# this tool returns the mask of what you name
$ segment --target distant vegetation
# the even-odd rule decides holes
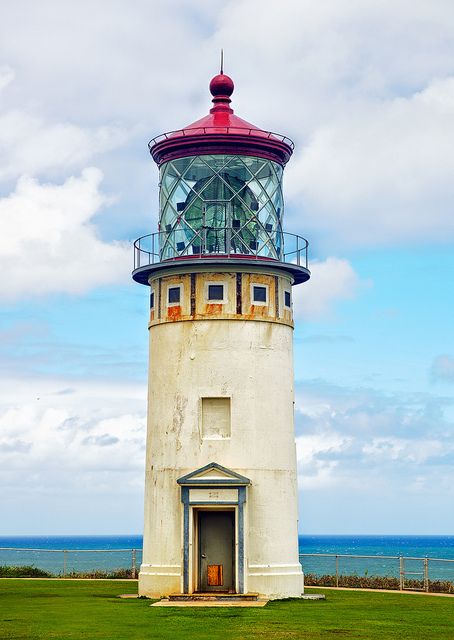
[[[0,577],[3,578],[31,577],[53,577],[50,573],[32,566],[0,566]]]
[[[348,575],[338,575],[338,587],[381,589],[399,590],[399,579],[391,576],[370,576]],[[320,576],[310,573],[305,573],[305,583],[307,586],[328,587],[336,586],[336,575],[324,575]],[[439,593],[454,593],[454,583],[450,581],[436,580],[429,580],[429,591]],[[424,590],[424,584],[422,580],[409,579],[404,582],[407,589]]]
[[[63,574],[54,574],[40,569],[33,566],[0,566],[0,578],[20,578],[24,577],[37,578],[62,578]],[[66,573],[65,578],[106,579],[130,579],[132,575],[131,569],[114,569],[116,570],[105,571],[95,570],[97,571],[79,572],[72,571]]]

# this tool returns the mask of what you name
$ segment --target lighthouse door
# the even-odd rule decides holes
[[[198,518],[199,544],[199,579],[198,584],[199,591],[206,592],[213,591],[234,592],[234,534],[235,528],[233,511],[213,511],[199,511]]]

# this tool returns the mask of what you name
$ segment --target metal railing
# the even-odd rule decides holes
[[[169,233],[162,231],[140,237],[134,243],[134,269],[159,263],[183,258],[202,259],[213,257],[238,258],[244,258],[260,260],[275,260],[308,268],[308,241],[304,238],[295,234],[280,231],[276,236],[278,242],[271,236],[267,238],[258,238],[247,243],[239,230],[231,227],[213,228],[209,227],[198,231],[191,231],[190,237],[181,242],[177,242],[176,233],[182,234],[186,233],[180,230]],[[174,255],[167,256],[168,252]]]
[[[317,586],[358,586],[358,582],[376,584],[371,588],[390,588],[402,590],[439,591],[454,593],[454,559],[382,555],[363,555],[320,553],[316,554],[303,554],[298,555],[305,574],[319,577],[321,581],[317,582]],[[142,549],[53,549],[5,547],[0,549],[0,566],[13,567],[27,566],[43,570],[54,576],[70,577],[76,574],[104,573],[108,574],[122,569],[132,578],[137,576],[142,559]]]
[[[181,129],[167,132],[152,138],[148,144],[150,150],[158,143],[164,140],[180,137],[209,134],[226,135],[237,135],[256,136],[265,139],[274,139],[285,144],[294,150],[295,146],[294,142],[286,136],[278,133],[265,131],[257,128],[227,127],[219,127],[210,126],[206,127],[198,127]]]
[[[142,549],[52,549],[5,547],[0,549],[0,566],[13,567],[28,566],[45,571],[53,575],[65,577],[74,573],[87,574],[95,572],[108,573],[124,570],[130,573],[131,578],[137,577],[139,567],[141,563]]]
[[[431,591],[435,581],[450,593],[454,593],[454,559],[448,559],[425,557],[374,555],[333,554],[328,553],[306,554],[299,554],[304,573],[326,578],[327,582],[331,577],[335,587],[341,586],[342,582],[348,582],[347,577],[356,577],[369,580],[381,578],[393,579],[399,590]]]

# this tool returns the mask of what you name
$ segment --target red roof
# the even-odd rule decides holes
[[[184,128],[179,130],[163,134],[153,139],[149,144],[150,152],[154,160],[159,164],[172,159],[194,155],[219,154],[236,154],[262,157],[276,161],[283,165],[287,162],[293,151],[293,142],[284,136],[263,130],[235,115],[230,105],[234,84],[230,77],[222,73],[213,78],[210,84],[210,90],[213,97],[213,106],[210,110],[209,114]]]

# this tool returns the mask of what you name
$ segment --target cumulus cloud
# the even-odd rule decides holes
[[[0,91],[9,85],[14,79],[15,75],[14,70],[10,67],[6,65],[2,65],[0,68]]]
[[[437,382],[454,382],[454,358],[448,354],[444,354],[436,357],[433,361],[431,371],[432,379]]]
[[[317,128],[304,150],[289,169],[287,184],[289,196],[302,199],[305,204],[305,224],[332,244],[342,242],[343,246],[385,246],[418,242],[445,242],[454,237],[454,223],[449,204],[454,199],[454,188],[450,168],[454,163],[454,77],[435,80],[423,90],[408,97],[396,97],[374,105],[361,105]]]
[[[135,509],[134,524],[128,523],[122,530],[141,530],[141,521],[146,421],[146,386],[112,382],[63,380],[42,378],[4,378],[0,381],[7,400],[0,401],[0,482],[4,490],[0,498],[5,523],[10,521],[13,529],[20,520],[29,532],[42,526],[21,511],[28,508],[33,512],[37,503],[45,516],[43,523],[45,531],[64,531],[71,533],[79,529],[78,520],[82,519],[85,533],[103,529],[103,515],[110,514],[109,497],[115,495],[117,513],[110,525],[112,531],[121,527],[121,512],[127,513],[133,503]],[[62,522],[54,506],[61,501],[67,505],[67,521]],[[97,514],[91,522],[86,516],[95,505]],[[69,384],[72,384],[73,394],[60,394]]]
[[[0,296],[9,299],[57,292],[80,293],[103,284],[126,281],[130,268],[130,246],[120,242],[106,243],[99,238],[92,218],[108,200],[99,190],[102,175],[99,170],[92,168],[83,171],[80,176],[68,178],[62,185],[43,184],[34,179],[25,177],[20,179],[14,192],[6,198],[0,199],[0,218],[3,232],[0,238],[0,268],[9,276],[0,280]]]
[[[259,0],[236,0],[202,3],[196,0],[158,4],[138,0],[132,13],[128,7],[101,0],[95,5],[82,1],[70,7],[46,0],[39,9],[27,7],[28,22],[23,21],[23,0],[4,9],[0,31],[5,61],[4,82],[10,82],[12,68],[18,70],[13,92],[8,86],[4,137],[12,122],[14,144],[8,152],[4,172],[43,170],[57,160],[64,166],[76,166],[91,154],[110,149],[132,129],[145,137],[182,126],[206,113],[209,103],[207,88],[209,76],[216,71],[219,47],[226,49],[226,68],[235,78],[234,105],[239,114],[265,128],[281,130],[296,138],[297,152],[287,168],[286,188],[289,201],[287,225],[316,239],[326,253],[347,247],[443,242],[454,236],[451,208],[453,189],[449,168],[453,162],[453,121],[454,67],[451,49],[454,6],[444,0],[409,5],[408,0],[325,2],[291,0],[264,8]],[[147,159],[130,146],[106,161],[118,181],[124,180],[124,168],[134,157],[136,174],[145,175]],[[142,177],[140,199],[148,199],[150,184]],[[17,104],[33,105],[30,111],[17,113]],[[54,29],[47,29],[49,11],[53,17]],[[155,25],[152,39],[148,38],[149,24]],[[181,73],[181,60],[192,73]],[[171,33],[172,47],[165,46]],[[143,224],[149,224],[144,211]]]
[[[51,171],[63,174],[69,170],[83,166],[95,156],[120,146],[127,140],[127,133],[119,127],[109,126],[102,126],[94,128],[85,128],[69,123],[47,123],[42,118],[15,109],[0,115],[0,180],[13,179],[23,175],[37,175]]]
[[[418,464],[426,462],[430,457],[439,457],[443,452],[443,445],[442,441],[422,439],[416,441],[407,439],[391,437],[385,438],[373,438],[371,442],[363,445],[363,453],[367,456],[371,456],[378,459],[382,458],[389,460],[414,463]]]
[[[334,302],[352,299],[356,296],[363,284],[349,262],[344,259],[329,256],[325,261],[315,260],[310,263],[312,278],[304,285],[293,289],[293,302],[295,318],[316,319],[330,312]]]
[[[380,2],[376,0],[316,3],[312,0],[292,1],[269,6],[262,12],[259,0],[232,3],[226,8],[214,39],[230,50],[235,71],[240,68],[238,95],[234,94],[242,114],[258,124],[280,130],[296,139],[296,153],[286,168],[287,224],[316,240],[323,252],[332,252],[340,247],[411,245],[432,242],[442,243],[454,239],[454,223],[451,211],[454,189],[450,168],[454,161],[454,73],[451,46],[453,31],[454,6],[443,0],[410,5],[406,0]],[[244,70],[242,63],[246,53],[249,63]],[[271,38],[280,45],[268,47]],[[251,20],[256,27],[250,34]]]
[[[427,394],[387,395],[373,389],[356,389],[330,385],[321,381],[308,381],[298,384],[296,400],[297,447],[299,477],[303,490],[319,490],[329,485],[335,486],[343,491],[356,492],[364,485],[378,482],[391,488],[395,481],[401,489],[414,490],[416,478],[424,478],[426,485],[435,480],[447,483],[453,474],[449,468],[454,456],[454,445],[451,434],[454,426],[448,419],[448,408],[454,404],[447,399]]]
[[[296,438],[296,447],[298,463],[298,473],[301,483],[304,481],[305,488],[315,487],[319,488],[331,484],[336,483],[336,469],[339,463],[338,458],[342,458],[342,452],[349,448],[351,441],[350,437],[331,431],[319,431],[321,432],[305,435],[301,435]]]

